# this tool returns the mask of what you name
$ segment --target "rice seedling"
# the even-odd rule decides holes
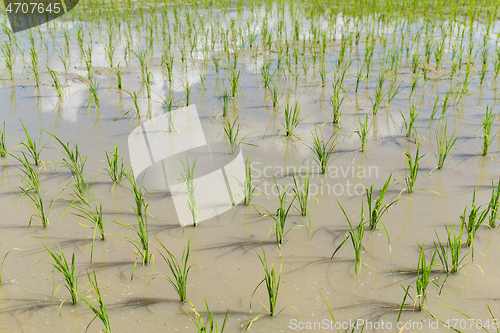
[[[12,248],[5,254],[3,258],[2,263],[0,266],[0,284],[4,283],[3,282],[2,274],[3,270],[3,268],[5,261],[6,257],[14,250],[22,250],[18,248]]]
[[[92,103],[94,104],[96,109],[100,108],[99,107],[99,105],[98,88],[100,83],[97,83],[95,77],[94,80],[84,78],[80,76],[80,80],[86,85],[88,89],[89,95],[90,96],[87,103],[87,108],[90,108]]]
[[[441,113],[441,118],[444,118],[445,114],[448,109],[450,105],[450,95],[452,94],[451,87],[450,89],[445,96],[442,107],[441,108],[442,112]]]
[[[105,150],[106,159],[108,164],[109,168],[105,168],[105,169],[114,185],[118,183],[121,183],[123,179],[126,175],[126,168],[123,162],[123,157],[119,162],[119,157],[117,149],[117,145],[115,145],[113,153],[109,152]]]
[[[22,121],[20,121],[26,136],[26,140],[20,144],[26,149],[28,154],[31,158],[36,167],[37,166],[43,161],[40,158],[42,150],[44,149],[46,145],[41,146],[41,138],[43,130],[43,128],[41,128],[38,142],[32,140],[29,134]]]
[[[190,164],[187,155],[186,157],[186,161],[181,161],[183,168],[183,172],[181,176],[181,179],[184,183],[187,192],[188,200],[185,204],[189,209],[191,213],[194,227],[195,226],[196,228],[198,220],[198,210],[195,195],[194,172],[196,164],[196,158],[192,165]]]
[[[94,312],[95,316],[89,323],[86,328],[87,331],[89,327],[96,318],[100,319],[104,326],[103,333],[111,333],[111,327],[108,314],[98,286],[96,275],[94,270],[93,272],[93,280],[91,277],[89,272],[87,272],[87,275],[92,288],[93,293],[96,298],[99,305],[99,309],[97,308],[85,297],[88,292],[84,295],[81,295],[84,301],[90,308]]]
[[[432,112],[431,113],[430,118],[431,124],[434,119],[434,117],[436,113],[439,108],[438,107],[439,97],[441,96],[437,95],[435,101]]]
[[[239,138],[239,133],[241,129],[240,125],[236,123],[238,122],[239,116],[237,116],[232,123],[229,118],[225,118],[222,122],[223,129],[229,141],[230,145],[230,153],[233,154],[238,150],[240,145],[243,144],[252,146],[256,145],[248,143],[242,141],[247,137]]]
[[[271,97],[272,101],[272,105],[273,107],[277,107],[279,103],[278,96],[278,90],[277,86],[273,83],[272,84],[272,88],[270,88]]]
[[[190,254],[190,239],[186,237],[187,244],[183,251],[180,261],[158,240],[158,242],[163,249],[167,253],[164,255],[159,249],[158,251],[167,264],[173,276],[173,280],[170,276],[162,275],[154,276],[150,282],[156,278],[163,278],[167,280],[172,286],[178,295],[179,297],[179,301],[183,303],[187,301],[187,283],[188,275],[192,267],[197,265],[192,265],[188,266],[188,262]]]
[[[319,164],[322,175],[327,172],[328,166],[328,162],[333,153],[335,148],[337,144],[335,141],[335,133],[332,134],[329,139],[325,141],[321,128],[318,135],[317,126],[315,126],[315,130],[313,134],[311,132],[313,141],[312,146],[306,145],[314,154],[317,160],[315,161]]]
[[[338,81],[336,83],[332,83],[333,90],[333,94],[330,94],[330,105],[332,106],[333,112],[333,122],[334,124],[338,124],[340,120],[340,118],[342,114],[341,108],[342,104],[346,97],[345,95],[341,98],[340,99],[339,93],[342,88]]]
[[[73,143],[73,150],[70,146],[70,143],[65,144],[58,138],[54,135],[50,133],[45,132],[54,138],[61,145],[63,149],[63,153],[65,156],[60,164],[65,165],[70,171],[72,175],[73,179],[73,183],[75,187],[75,192],[77,197],[84,201],[87,201],[89,197],[89,191],[90,187],[86,182],[84,178],[83,172],[87,157],[80,155],[78,143]]]
[[[152,73],[149,71],[148,70],[147,65],[145,68],[146,74],[144,82],[146,87],[147,94],[147,98],[150,99],[151,97],[151,87]]]
[[[424,157],[427,154],[421,155],[419,155],[420,144],[419,142],[417,148],[416,152],[415,157],[414,159],[411,155],[410,152],[406,151],[405,154],[407,158],[408,166],[408,175],[405,176],[405,181],[409,193],[413,193],[415,184],[417,178],[419,167],[419,163],[420,159]]]
[[[228,109],[229,105],[230,95],[227,88],[226,87],[220,95],[220,96],[222,103],[223,117],[227,117]]]
[[[28,66],[31,70],[33,74],[33,76],[35,80],[35,86],[38,87],[40,82],[39,63],[38,59],[38,55],[34,46],[33,45],[30,49],[29,53],[30,59],[30,64],[27,64]]]
[[[285,119],[285,123],[282,124],[285,129],[285,136],[290,137],[292,136],[297,137],[294,133],[296,128],[303,119],[299,118],[300,112],[300,106],[297,100],[292,108],[289,102],[290,95],[288,95],[286,104],[284,112]]]
[[[409,95],[409,100],[411,100],[413,94],[418,84],[419,78],[420,71],[415,77],[413,82],[411,86],[410,94]]]
[[[275,215],[267,211],[269,216],[272,218],[276,225],[270,230],[269,234],[274,231],[275,236],[279,249],[284,242],[284,238],[289,232],[298,227],[302,225],[298,225],[287,230],[286,229],[286,221],[291,208],[293,207],[293,204],[297,198],[299,194],[297,193],[293,196],[292,200],[287,204],[287,199],[288,189],[282,184],[282,189],[280,188],[274,179],[273,180],[278,196],[279,202],[279,206]]]
[[[376,230],[379,222],[381,223],[386,234],[389,246],[389,250],[391,248],[389,236],[385,224],[381,220],[382,216],[388,211],[391,206],[395,204],[399,201],[399,197],[387,204],[383,201],[389,187],[394,181],[391,174],[386,181],[381,189],[380,189],[378,197],[375,197],[373,190],[373,185],[366,189],[366,195],[368,206],[368,225],[371,230]]]
[[[377,88],[373,100],[370,95],[370,99],[372,104],[372,110],[374,115],[376,115],[381,105],[382,101],[384,97],[383,90],[383,85],[385,81],[387,73],[388,72],[386,72],[379,75]]]
[[[415,135],[416,135],[416,131],[414,128],[415,123],[417,118],[419,114],[416,110],[416,106],[412,105],[410,109],[409,119],[406,119],[404,115],[400,109],[399,111],[404,121],[404,125],[406,134],[405,133],[406,138],[409,138]]]
[[[117,86],[120,91],[123,87],[122,80],[122,73],[120,67],[120,63],[118,63],[117,66],[112,69],[115,73],[117,78]]]
[[[141,69],[142,79],[144,80],[145,71],[147,62],[147,57],[148,49],[144,49],[146,50],[138,50],[138,52],[136,52],[132,50],[133,55],[134,54],[138,61],[140,65]]]
[[[484,119],[482,116],[481,119],[482,126],[483,132],[483,146],[482,155],[485,156],[488,154],[489,147],[494,140],[495,140],[499,133],[500,132],[498,132],[493,135],[491,132],[492,127],[493,123],[497,117],[497,114],[493,114],[492,111],[493,108],[489,108],[489,105],[486,109],[486,113]]]
[[[391,83],[388,89],[387,96],[387,105],[389,106],[392,101],[403,89],[403,83],[401,83],[396,87],[395,82],[396,84],[396,76],[395,79],[391,81]]]
[[[58,51],[58,59],[59,61],[63,66],[65,73],[67,73],[69,62],[69,57],[70,55],[68,50],[66,49],[61,50],[63,51]]]
[[[9,73],[9,79],[13,80],[14,79],[13,68],[12,49],[10,44],[7,43],[0,48],[0,49],[4,57],[4,62],[7,69]]]
[[[192,303],[190,302],[192,308],[190,309],[194,312],[195,318],[189,313],[188,314],[191,319],[197,327],[199,333],[223,333],[229,316],[229,309],[226,313],[220,330],[219,332],[217,319],[215,313],[210,310],[207,303],[206,299],[204,298],[205,305],[207,312],[207,322],[204,321],[202,316],[196,309]]]
[[[70,294],[73,306],[78,304],[78,280],[76,271],[75,258],[75,253],[72,254],[71,265],[68,265],[68,263],[63,252],[59,246],[59,250],[61,254],[57,254],[43,244],[45,248],[54,261],[52,264],[53,268],[53,273],[55,269],[60,272],[63,276],[65,281],[65,286]],[[59,287],[55,291],[56,294]]]
[[[192,85],[191,86],[186,78],[185,83],[185,94],[186,106],[189,106],[190,101],[190,97],[191,93]]]
[[[281,281],[282,268],[281,264],[280,266],[279,274],[275,272],[274,263],[269,267],[264,249],[261,244],[262,256],[254,249],[264,269],[265,276],[259,283],[252,293],[250,304],[250,310],[252,313],[252,300],[255,293],[260,286],[265,282],[268,298],[269,304],[269,308],[262,304],[266,310],[266,312],[259,315],[252,319],[246,327],[245,332],[250,328],[253,323],[261,317],[267,315],[274,317],[280,314],[284,310],[290,306],[284,308],[279,311],[277,311],[276,305],[279,293],[279,289]]]
[[[91,223],[91,226],[80,224],[86,227],[93,229],[94,233],[93,234],[91,250],[90,262],[92,263],[94,246],[97,232],[100,232],[101,240],[105,240],[104,222],[102,208],[102,198],[98,205],[94,187],[92,184],[94,199],[94,207],[92,207],[88,201],[84,198],[77,194],[77,197],[81,203],[81,205],[76,205],[70,202],[69,206],[75,209],[76,213],[73,213],[73,215],[78,216]]]
[[[474,238],[478,230],[485,220],[488,215],[489,211],[489,207],[485,209],[481,210],[481,206],[476,206],[475,199],[475,187],[473,191],[473,196],[471,208],[468,217],[467,214],[467,207],[465,207],[464,212],[460,217],[461,223],[467,233],[467,240],[465,244],[468,247],[473,247]],[[472,255],[473,258],[473,252]]]
[[[5,121],[3,124],[3,130],[0,131],[0,157],[5,157],[7,152],[6,137],[5,132],[6,134],[5,127]]]
[[[412,69],[414,74],[415,74],[417,70],[420,63],[421,55],[417,53],[414,53],[412,59]]]
[[[438,164],[437,168],[441,170],[444,166],[444,163],[449,154],[450,151],[458,139],[455,135],[456,131],[453,132],[449,138],[447,135],[447,122],[444,126],[443,135],[441,137],[436,129],[435,135],[437,144],[437,153],[438,154],[434,153]]]
[[[141,115],[140,110],[138,103],[138,97],[136,92],[134,91],[132,94],[130,91],[126,90],[125,91],[132,99],[134,106],[135,114],[137,118],[137,119],[141,119]],[[127,113],[130,112],[129,110]]]
[[[56,73],[48,66],[47,67],[47,72],[50,74],[51,78],[50,84],[51,84],[59,97],[62,97],[63,95],[62,87],[58,77]]]
[[[434,243],[435,247],[444,271],[448,274],[457,274],[465,265],[460,266],[467,254],[461,257],[462,241],[462,237],[464,230],[464,224],[461,225],[459,234],[457,235],[455,231],[455,224],[451,228],[448,222],[448,225],[445,225],[447,236],[447,240],[445,244],[442,243],[436,231],[435,231],[437,242],[435,240]]]
[[[490,228],[496,228],[497,226],[497,221],[499,218],[498,212],[500,205],[500,179],[499,181],[496,190],[492,179],[492,195],[489,204],[488,208],[490,212],[489,219],[489,224]]]
[[[354,132],[357,134],[361,141],[361,147],[360,151],[365,153],[366,144],[369,131],[368,124],[368,115],[365,116],[365,121],[363,122],[359,119],[357,120],[359,125],[358,129]]]
[[[297,172],[293,172],[293,178],[294,186],[293,191],[295,194],[297,199],[296,199],[299,204],[299,210],[300,214],[304,216],[308,215],[308,202],[310,194],[310,185],[309,168],[306,168],[306,171],[303,177]]]
[[[352,224],[344,209],[337,199],[337,202],[343,213],[349,225],[350,229],[346,234],[345,238],[332,254],[331,258],[333,258],[336,253],[345,243],[350,237],[351,241],[355,255],[354,262],[355,278],[358,279],[360,272],[362,263],[361,258],[362,243],[362,239],[364,235],[364,212],[363,205],[360,214],[361,214],[360,221],[358,225],[355,230]]]
[[[440,288],[438,284],[430,279],[430,275],[433,267],[439,266],[439,264],[434,262],[437,251],[435,251],[428,266],[426,260],[424,249],[424,245],[416,244],[419,246],[420,252],[419,258],[417,266],[417,278],[415,287],[416,295],[416,299],[415,301],[417,310],[420,311],[426,309],[427,299],[427,288],[430,283],[434,285],[438,288]],[[404,290],[406,291],[401,307],[399,316],[400,315],[407,296],[409,296],[409,288],[414,286],[409,286]]]
[[[446,35],[444,35],[442,40],[440,43],[436,43],[436,47],[434,51],[435,60],[436,62],[436,66],[435,68],[437,71],[441,63],[443,55],[444,55],[444,49],[445,45]]]
[[[115,48],[113,44],[112,45],[112,40],[110,39],[108,44],[106,45],[104,45],[104,50],[109,64],[112,69],[113,67],[113,63]]]
[[[131,227],[114,221],[113,222],[134,232],[138,239],[135,239],[127,236],[121,235],[115,235],[123,238],[129,242],[134,246],[134,251],[137,257],[135,261],[131,276],[131,280],[133,279],[138,260],[141,259],[143,266],[151,263],[154,259],[153,255],[150,250],[149,237],[149,233],[147,217],[147,210],[149,205],[143,201],[138,211],[134,206],[134,212],[138,221],[138,224]]]
[[[243,193],[243,197],[242,204],[246,206],[250,205],[253,198],[258,195],[262,193],[263,192],[256,192],[258,188],[258,185],[253,186],[252,182],[251,163],[251,162],[248,156],[247,157],[245,161],[245,180],[242,182],[238,180],[241,189],[242,189]]]
[[[17,167],[20,173],[16,173],[21,177],[23,183],[27,184],[25,190],[30,191],[36,193],[40,193],[40,182],[39,178],[38,171],[33,168],[29,162],[27,157],[24,152],[16,156],[12,154],[8,153],[8,154],[22,164],[22,167]]]

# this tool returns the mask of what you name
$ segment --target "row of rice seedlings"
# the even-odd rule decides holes
[[[97,281],[96,275],[94,270],[93,275],[93,280],[89,272],[86,272],[94,295],[98,303],[98,308],[93,305],[87,298],[86,295],[88,292],[84,295],[81,295],[83,300],[89,307],[95,315],[93,319],[89,323],[86,328],[88,331],[89,326],[93,323],[95,319],[99,318],[104,325],[104,329],[102,329],[102,333],[111,333],[111,327],[108,314],[105,306],[104,301],[100,293],[100,290]]]
[[[410,152],[406,151],[405,154],[407,158],[408,166],[408,173],[405,177],[405,181],[407,186],[407,189],[409,193],[413,193],[419,169],[419,163],[420,159],[424,157],[427,154],[421,155],[419,155],[420,145],[420,143],[418,143],[416,153],[414,159],[411,155]]]
[[[73,305],[77,305],[79,303],[78,290],[78,279],[76,271],[75,259],[75,255],[73,252],[71,260],[71,265],[68,265],[68,263],[63,252],[59,246],[59,250],[61,254],[57,254],[43,244],[43,245],[49,254],[52,258],[55,263],[52,263],[53,269],[52,274],[56,270],[60,272],[63,276],[65,282],[65,286],[70,294],[72,303]],[[60,286],[55,290],[54,294],[56,294]],[[61,304],[61,307],[64,302],[64,300]]]
[[[188,315],[195,324],[198,330],[198,333],[223,333],[229,316],[229,309],[226,313],[220,330],[219,332],[217,319],[215,313],[210,310],[206,300],[206,298],[204,298],[205,305],[207,313],[207,319],[206,323],[203,319],[202,314],[197,311],[193,303],[189,302],[191,305],[191,309],[194,313],[194,318],[188,311]]]
[[[286,104],[284,112],[285,119],[285,123],[281,124],[285,127],[285,136],[290,137],[292,136],[298,138],[294,133],[296,128],[300,123],[303,119],[300,118],[300,106],[297,100],[292,108],[289,102],[290,95],[288,95]]]
[[[335,147],[337,146],[337,142],[335,142],[335,136],[336,132],[331,135],[329,139],[325,141],[321,127],[318,134],[318,128],[316,125],[314,133],[311,133],[313,142],[311,146],[306,145],[314,154],[317,160],[316,161],[320,167],[321,173],[325,174],[328,168],[328,162],[331,156],[333,155]]]
[[[435,136],[437,144],[437,153],[438,154],[434,153],[437,161],[437,169],[441,169],[445,166],[444,163],[449,154],[450,151],[458,139],[455,135],[456,131],[453,132],[449,138],[447,135],[447,122],[444,126],[442,137],[439,135],[436,129]]]
[[[178,295],[179,297],[179,301],[183,303],[187,301],[187,283],[188,275],[192,267],[197,265],[192,265],[188,266],[188,262],[190,254],[190,239],[186,237],[187,244],[183,251],[181,256],[180,261],[158,240],[160,245],[166,253],[165,256],[161,251],[157,250],[167,264],[173,276],[173,280],[171,277],[164,275],[158,275],[153,277],[151,281],[157,278],[163,278],[167,280],[172,286]]]
[[[365,153],[367,138],[369,133],[368,122],[368,114],[367,116],[366,114],[365,119],[363,123],[360,118],[357,121],[359,126],[357,130],[353,132],[357,134],[361,141],[361,147],[360,151]]]

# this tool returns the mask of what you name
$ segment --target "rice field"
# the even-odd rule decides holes
[[[70,12],[41,25],[15,33],[9,20],[9,1],[2,7],[0,45],[0,197],[0,330],[7,332],[295,332],[499,332],[500,232],[500,145],[498,76],[500,72],[500,0],[345,1],[271,0],[246,1],[206,0],[195,2],[168,0],[81,0]],[[202,184],[204,168],[229,170],[237,165],[238,178],[223,172],[224,191],[234,194],[225,205],[215,177]],[[171,152],[176,156],[160,163],[177,165],[173,177],[154,160]],[[201,142],[208,148],[180,149],[190,142]],[[162,149],[140,144],[146,137]],[[177,134],[182,140],[168,141]]]

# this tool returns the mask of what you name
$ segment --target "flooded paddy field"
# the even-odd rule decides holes
[[[2,259],[0,293],[0,331],[11,332],[129,332],[203,332],[211,317],[219,326],[213,332],[434,332],[496,332],[500,309],[499,156],[498,77],[500,70],[498,1],[253,1],[83,1],[63,16],[37,27],[13,34],[6,15],[2,14],[1,54],[0,177],[0,255]]]

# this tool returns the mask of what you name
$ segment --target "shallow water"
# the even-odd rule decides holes
[[[245,6],[240,17],[235,7],[229,11],[197,9],[206,19],[204,26],[230,28],[230,18],[239,19],[245,39],[250,35],[245,22],[251,22],[257,37],[251,50],[247,44],[238,59],[240,92],[229,106],[229,117],[241,125],[240,138],[251,145],[240,145],[245,158],[250,156],[254,183],[264,193],[252,199],[253,206],[239,205],[194,227],[181,228],[170,192],[152,190],[149,194],[149,236],[155,263],[144,267],[139,262],[131,280],[136,258],[133,245],[117,235],[136,237],[126,226],[137,225],[132,191],[128,181],[113,186],[106,172],[105,150],[113,151],[115,144],[126,165],[130,165],[127,137],[141,123],[163,113],[162,98],[171,97],[175,108],[185,106],[185,81],[192,85],[190,104],[196,105],[206,142],[227,142],[222,126],[221,91],[229,85],[226,55],[219,40],[207,55],[200,47],[181,61],[179,36],[172,37],[173,80],[170,84],[161,60],[163,40],[158,22],[152,53],[148,54],[148,70],[152,73],[151,98],[147,98],[137,57],[124,57],[127,20],[132,22],[133,51],[139,52],[147,42],[145,26],[140,20],[136,2],[132,18],[124,14],[120,32],[115,28],[115,64],[122,63],[124,90],[119,90],[105,54],[108,22],[94,23],[69,16],[39,28],[48,41],[47,49],[33,29],[42,74],[39,89],[22,59],[28,63],[29,36],[27,31],[18,34],[12,81],[5,69],[0,89],[1,123],[5,120],[8,152],[25,151],[18,145],[26,138],[20,119],[33,139],[38,140],[41,128],[66,142],[77,142],[81,153],[87,157],[84,176],[93,179],[96,197],[102,199],[107,239],[95,243],[90,263],[93,232],[69,205],[73,188],[70,170],[58,164],[64,157],[60,145],[46,133],[41,134],[43,164],[39,171],[43,196],[47,205],[53,200],[46,229],[35,221],[28,227],[33,210],[27,197],[21,195],[20,163],[10,156],[2,158],[0,204],[3,215],[0,230],[2,254],[15,247],[3,264],[0,306],[1,330],[8,332],[83,331],[94,315],[84,303],[73,307],[59,272],[54,273],[44,245],[59,253],[58,245],[68,260],[74,252],[81,293],[94,300],[86,274],[95,270],[113,331],[196,331],[195,325],[188,315],[190,304],[182,304],[166,279],[152,277],[171,274],[159,253],[159,241],[180,258],[188,236],[192,242],[189,263],[194,265],[188,279],[187,298],[205,315],[204,298],[221,323],[225,312],[230,309],[227,332],[242,331],[255,316],[266,312],[267,296],[264,285],[251,295],[265,274],[256,252],[265,251],[269,263],[282,272],[277,308],[284,309],[277,317],[264,316],[253,323],[249,331],[262,332],[320,331],[337,331],[323,325],[332,319],[319,291],[324,295],[337,322],[346,323],[362,319],[372,322],[365,332],[401,331],[395,327],[407,285],[415,286],[416,275],[396,271],[417,270],[420,243],[431,261],[437,232],[441,240],[446,240],[445,224],[459,225],[465,207],[470,208],[475,187],[477,204],[486,207],[491,196],[491,181],[498,182],[499,140],[493,140],[488,156],[480,156],[483,141],[481,123],[486,108],[497,102],[497,85],[491,60],[484,84],[478,84],[484,23],[474,24],[474,52],[479,51],[471,76],[470,91],[456,106],[452,102],[442,119],[429,119],[437,93],[442,104],[449,87],[455,93],[466,66],[449,81],[453,43],[460,42],[455,29],[451,40],[448,36],[441,69],[435,71],[432,58],[426,83],[422,78],[409,100],[414,75],[411,66],[412,51],[402,53],[397,74],[403,89],[390,104],[372,115],[372,102],[381,68],[390,68],[387,52],[392,46],[395,22],[386,22],[378,32],[388,40],[385,51],[378,37],[370,76],[355,89],[358,66],[363,63],[367,31],[378,24],[369,16],[358,22],[339,15],[333,26],[323,19],[313,25],[330,34],[325,56],[326,85],[322,88],[318,60],[315,67],[309,53],[307,75],[300,63],[276,72],[280,107],[274,108],[269,90],[263,87],[262,64],[271,61],[271,73],[277,67],[277,50],[262,51],[261,32],[267,10],[263,4],[254,14]],[[428,285],[428,311],[404,310],[398,323],[409,323],[405,331],[449,332],[430,313],[443,322],[457,320],[456,328],[466,332],[481,331],[464,314],[483,323],[492,320],[487,304],[496,317],[500,316],[497,288],[500,266],[497,259],[500,245],[499,232],[484,225],[479,228],[474,243],[474,262],[469,248],[462,248],[465,267],[457,274],[450,274],[442,290]],[[338,202],[357,225],[362,201],[366,210],[365,189],[373,185],[376,194],[391,174],[395,180],[385,199],[387,203],[400,198],[382,218],[390,240],[390,247],[384,230],[365,230],[360,277],[355,278],[354,253],[350,240],[330,259],[349,229]],[[272,219],[258,213],[274,213],[279,204],[273,181],[293,188],[292,170],[304,171],[308,164],[310,176],[309,218],[292,209],[286,227],[301,226],[288,232],[280,249],[276,244]],[[359,45],[348,48],[342,69],[350,62],[343,84],[345,94],[340,125],[332,124],[332,109],[329,103],[336,72],[343,29],[352,29],[363,22],[369,28],[362,28]],[[416,123],[422,154],[415,193],[407,194],[404,178],[407,173],[406,150],[414,156],[417,144],[405,136],[401,110],[407,119],[412,104],[419,113]],[[92,33],[92,66],[98,86],[100,108],[87,107],[89,92],[77,75],[87,76],[77,39],[78,26],[82,26],[86,43]],[[315,126],[320,127],[326,141],[334,132],[338,145],[325,175],[320,174],[309,146]],[[436,131],[442,132],[445,121],[458,138],[444,169],[435,171]],[[300,122],[292,138],[285,138],[283,107],[290,92],[290,102],[300,102]],[[70,34],[70,58],[67,74],[56,53],[64,47],[63,28]],[[365,152],[358,151],[362,143],[354,132],[366,114],[370,131]],[[63,97],[58,97],[45,72],[46,64],[56,71],[63,84]],[[493,54],[499,24],[495,21],[489,32],[488,46]],[[406,32],[406,44],[425,23],[417,19]],[[125,90],[138,93],[141,119],[136,119],[132,98]],[[279,29],[275,5],[268,17],[268,29]],[[311,26],[304,18],[300,39],[312,37]],[[441,285],[446,277],[438,266],[430,276]],[[97,333],[103,326],[96,319],[88,331]],[[220,74],[216,74],[213,57],[221,56]],[[431,33],[438,42],[442,32],[437,25]],[[287,10],[284,20],[292,34],[292,21]],[[396,29],[396,47],[401,48],[401,35]],[[498,120],[494,122],[492,133],[498,133]],[[207,72],[204,87],[199,74]],[[385,88],[394,77],[390,70]],[[294,73],[299,73],[299,82],[295,86]],[[414,303],[407,297],[407,310]]]

